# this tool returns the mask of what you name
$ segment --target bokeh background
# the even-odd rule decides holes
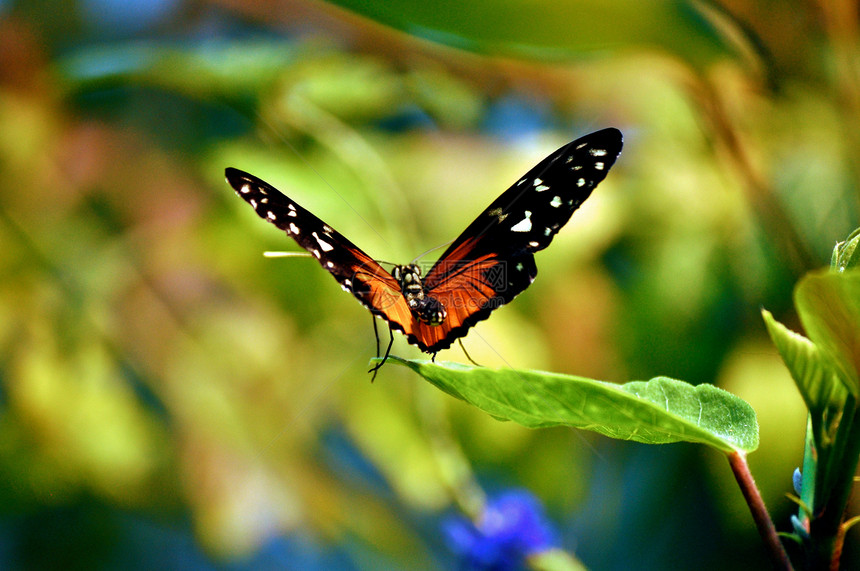
[[[309,258],[265,259],[261,252],[297,248],[235,196],[222,177],[230,165],[267,179],[380,260],[403,263],[454,238],[486,205],[545,155],[575,137],[611,125],[625,132],[625,150],[606,180],[537,261],[541,275],[528,291],[480,325],[464,340],[471,355],[483,365],[543,369],[620,382],[667,375],[693,383],[715,383],[752,402],[760,418],[761,447],[749,460],[779,529],[789,530],[791,474],[802,458],[805,410],[766,335],[759,308],[798,329],[791,298],[793,283],[806,271],[827,265],[832,246],[858,225],[860,134],[860,52],[857,5],[849,1],[505,0],[491,3],[275,0],[2,0],[0,15],[0,568],[14,569],[453,569],[457,564],[440,531],[468,481],[488,494],[525,487],[542,499],[567,548],[591,569],[763,569],[768,563],[745,505],[722,455],[693,445],[647,446],[565,429],[530,430],[494,420],[435,390],[402,367],[386,366],[373,385],[365,370],[375,349],[370,316]],[[856,527],[846,542],[846,568],[858,562]],[[392,352],[409,359],[422,356],[399,337]],[[437,358],[466,362],[454,348]]]

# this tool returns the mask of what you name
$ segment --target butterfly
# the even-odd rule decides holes
[[[563,146],[540,162],[488,206],[450,245],[425,276],[417,264],[395,265],[390,272],[341,234],[263,180],[235,168],[226,168],[227,183],[263,218],[284,231],[315,258],[339,283],[343,289],[353,294],[372,314],[385,320],[389,327],[390,341],[382,362],[371,370],[375,373],[388,357],[393,339],[392,329],[405,334],[408,342],[433,356],[467,334],[470,328],[526,289],[538,275],[533,253],[545,248],[615,163],[623,144],[622,133],[613,127],[583,136]]]

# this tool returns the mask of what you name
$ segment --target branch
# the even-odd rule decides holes
[[[746,455],[741,452],[733,452],[728,455],[729,463],[738,484],[749,507],[757,528],[769,552],[775,568],[786,571],[794,571],[786,552],[778,536],[777,532],[750,471],[746,459]]]

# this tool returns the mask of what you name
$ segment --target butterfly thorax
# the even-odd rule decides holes
[[[399,284],[403,295],[411,311],[419,321],[432,326],[437,326],[443,323],[447,315],[444,305],[432,296],[427,295],[422,279],[420,266],[413,264],[393,266],[392,276]]]

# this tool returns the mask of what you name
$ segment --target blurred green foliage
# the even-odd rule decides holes
[[[222,180],[224,166],[243,168],[273,183],[378,259],[402,263],[455,237],[492,199],[552,149],[591,130],[614,125],[625,133],[625,150],[607,179],[537,262],[541,274],[530,289],[468,335],[469,353],[483,365],[544,369],[619,382],[665,375],[695,383],[713,382],[754,404],[762,440],[749,462],[780,529],[789,529],[791,475],[803,454],[805,409],[768,339],[758,308],[799,330],[791,303],[793,284],[805,271],[826,265],[833,244],[858,226],[860,79],[856,7],[847,3],[609,1],[588,9],[585,2],[502,2],[489,11],[441,2],[341,3],[407,34],[330,5],[307,2],[164,2],[160,11],[101,20],[107,0],[0,2],[0,499],[0,566],[8,568],[258,568],[450,568],[453,564],[439,537],[438,518],[456,505],[473,510],[483,489],[526,486],[545,501],[568,546],[590,569],[759,569],[766,563],[755,529],[721,455],[687,444],[651,447],[558,428],[535,430],[502,423],[423,384],[403,368],[386,366],[372,386],[364,370],[375,348],[368,314],[312,261],[264,259],[260,252],[294,248],[284,236],[259,220]],[[858,561],[856,528],[846,541],[845,567]],[[394,354],[419,356],[399,338]],[[463,361],[456,349],[439,359]]]

